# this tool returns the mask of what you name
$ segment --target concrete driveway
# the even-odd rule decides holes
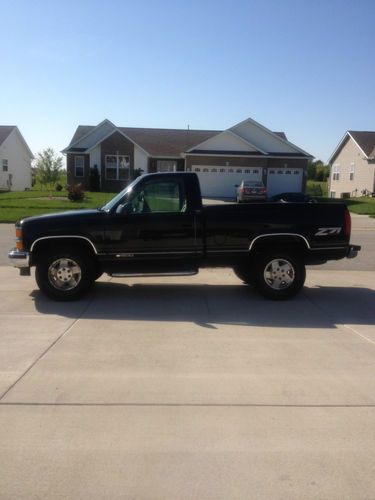
[[[15,269],[0,265],[0,499],[110,499],[114,498],[145,499],[373,499],[375,488],[375,271],[309,269],[305,290],[294,300],[282,303],[268,302],[238,280],[229,269],[204,270],[197,277],[152,279],[101,279],[90,296],[75,303],[52,303],[38,292],[33,277],[20,277]],[[363,229],[373,242],[375,231]]]

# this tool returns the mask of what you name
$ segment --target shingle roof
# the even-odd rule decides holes
[[[218,134],[219,131],[200,130],[166,129],[132,128],[124,128],[120,127],[121,131],[137,144],[147,151],[151,156],[169,156],[173,157],[180,156],[181,153],[206,140]]]
[[[223,131],[205,130],[169,129],[145,128],[123,127],[118,127],[118,129],[152,156],[167,157],[179,157],[181,153],[188,150],[197,145],[218,134]],[[79,125],[69,145],[73,145],[91,131],[96,128],[95,126]],[[274,132],[282,138],[286,139],[284,132]],[[74,150],[68,146],[67,149]]]
[[[17,126],[8,126],[0,125],[0,145],[2,144],[9,135],[16,127]]]
[[[349,133],[368,157],[373,157],[375,154],[375,131],[348,131]]]

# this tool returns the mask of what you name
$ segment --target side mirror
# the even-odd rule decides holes
[[[116,214],[120,214],[124,215],[128,214],[133,213],[134,210],[132,205],[131,202],[130,202],[123,204],[119,204],[116,209]]]

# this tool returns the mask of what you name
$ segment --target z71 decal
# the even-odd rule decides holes
[[[315,236],[323,236],[336,235],[340,233],[342,228],[340,227],[328,227],[324,228],[319,228],[318,232],[315,233]]]

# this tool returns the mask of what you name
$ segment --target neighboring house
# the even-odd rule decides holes
[[[306,183],[306,170],[308,161],[313,157],[288,141],[284,133],[275,133],[249,118],[225,131],[160,129],[144,128],[117,127],[107,119],[96,126],[78,126],[70,144],[62,152],[67,155],[68,184],[82,183],[85,189],[89,189],[91,169],[97,168],[100,176],[100,183],[102,191],[119,191],[131,180],[134,170],[140,169],[145,173],[152,172],[195,171],[200,180],[203,197],[234,197],[237,185],[243,180],[262,180],[267,187],[269,195],[287,191],[303,191]]]
[[[0,126],[0,190],[6,190],[19,191],[31,188],[32,184],[31,167],[31,161],[34,157],[31,151],[19,130],[16,126]]]
[[[363,131],[347,131],[343,138],[329,159],[329,163],[331,167],[329,186],[329,193],[332,198],[350,197],[354,197],[375,192],[375,132]]]

